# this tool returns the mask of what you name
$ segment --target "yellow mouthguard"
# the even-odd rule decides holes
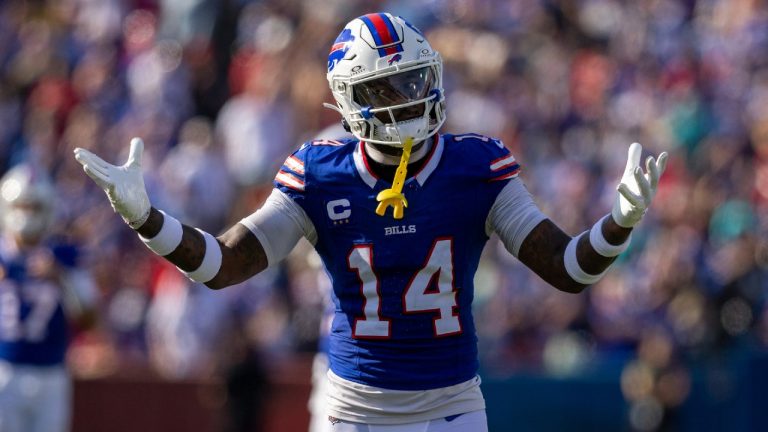
[[[380,216],[384,216],[386,212],[387,207],[393,206],[393,217],[396,219],[402,219],[404,214],[404,207],[408,206],[407,200],[402,192],[407,170],[407,166],[410,158],[413,138],[409,137],[403,143],[403,150],[399,164],[395,174],[393,184],[391,188],[381,191],[376,198],[379,203],[376,209],[376,213]]]

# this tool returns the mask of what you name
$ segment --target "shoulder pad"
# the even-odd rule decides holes
[[[326,139],[316,139],[306,143],[301,147],[308,146],[341,146],[346,143],[340,140]]]
[[[465,150],[470,157],[476,161],[478,169],[486,174],[487,181],[491,182],[510,179],[518,176],[520,170],[520,166],[516,159],[508,150],[500,139],[473,133],[457,135],[449,137],[454,141],[460,143],[468,144],[470,147]]]
[[[304,192],[305,188],[305,165],[307,158],[307,154],[312,145],[311,141],[305,143],[297,150],[285,159],[274,180],[274,185],[285,192],[286,188],[295,191]]]
[[[478,141],[484,143],[493,143],[503,148],[503,144],[500,145],[500,140],[483,135],[474,133],[466,133],[468,134],[452,135],[451,136],[452,139],[457,142],[468,141]]]
[[[347,138],[327,139],[316,139],[308,141],[302,144],[301,149],[308,147],[316,147],[320,146],[331,147],[337,147],[346,145],[352,142],[356,142],[358,139],[351,137]]]
[[[305,192],[305,179],[306,169],[309,159],[316,160],[318,157],[328,153],[332,153],[352,142],[356,142],[356,139],[316,139],[305,142],[293,153],[285,160],[277,174],[274,181],[274,186],[285,192]]]

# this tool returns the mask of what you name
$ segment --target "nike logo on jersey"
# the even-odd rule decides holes
[[[401,225],[395,226],[385,227],[385,235],[389,236],[390,235],[409,234],[416,233],[416,225]]]

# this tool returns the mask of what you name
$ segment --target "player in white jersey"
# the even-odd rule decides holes
[[[45,175],[27,164],[14,166],[0,181],[0,210],[2,214],[2,233],[0,237],[0,432],[62,432],[68,430],[71,406],[71,382],[64,362],[68,339],[68,327],[75,322],[81,325],[92,320],[92,305],[95,298],[94,286],[89,274],[76,266],[77,251],[75,247],[47,237],[55,198],[53,188]]]
[[[613,209],[581,235],[569,237],[538,209],[519,177],[520,165],[499,140],[474,134],[437,134],[445,119],[441,58],[419,30],[403,19],[383,12],[360,16],[346,25],[332,46],[328,61],[328,81],[344,123],[356,139],[309,141],[287,158],[275,179],[275,189],[263,207],[218,237],[184,225],[150,205],[141,175],[142,140],[133,139],[127,164],[115,167],[82,148],[74,150],[86,173],[105,190],[113,207],[151,250],[172,262],[190,278],[217,289],[243,281],[285,257],[301,237],[306,237],[320,255],[333,287],[334,316],[329,338],[327,411],[330,431],[487,431],[484,400],[479,385],[476,337],[472,317],[473,279],[484,243],[496,232],[513,255],[557,289],[576,293],[599,280],[629,243],[630,233],[651,204],[668,155],[647,158],[642,170],[640,144],[631,144],[625,172],[618,184]]]

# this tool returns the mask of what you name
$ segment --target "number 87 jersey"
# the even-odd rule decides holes
[[[474,276],[482,250],[488,238],[486,222],[498,194],[519,172],[519,166],[500,142],[474,135],[443,135],[437,139],[420,172],[410,173],[402,190],[409,204],[402,219],[393,219],[390,213],[382,217],[375,214],[377,194],[392,185],[371,172],[362,144],[359,140],[309,142],[288,158],[275,179],[275,185],[301,207],[314,226],[317,236],[315,247],[322,259],[333,286],[335,309],[329,344],[330,369],[341,378],[366,385],[395,390],[424,390],[454,385],[474,378],[478,369],[476,338],[471,309]]]

